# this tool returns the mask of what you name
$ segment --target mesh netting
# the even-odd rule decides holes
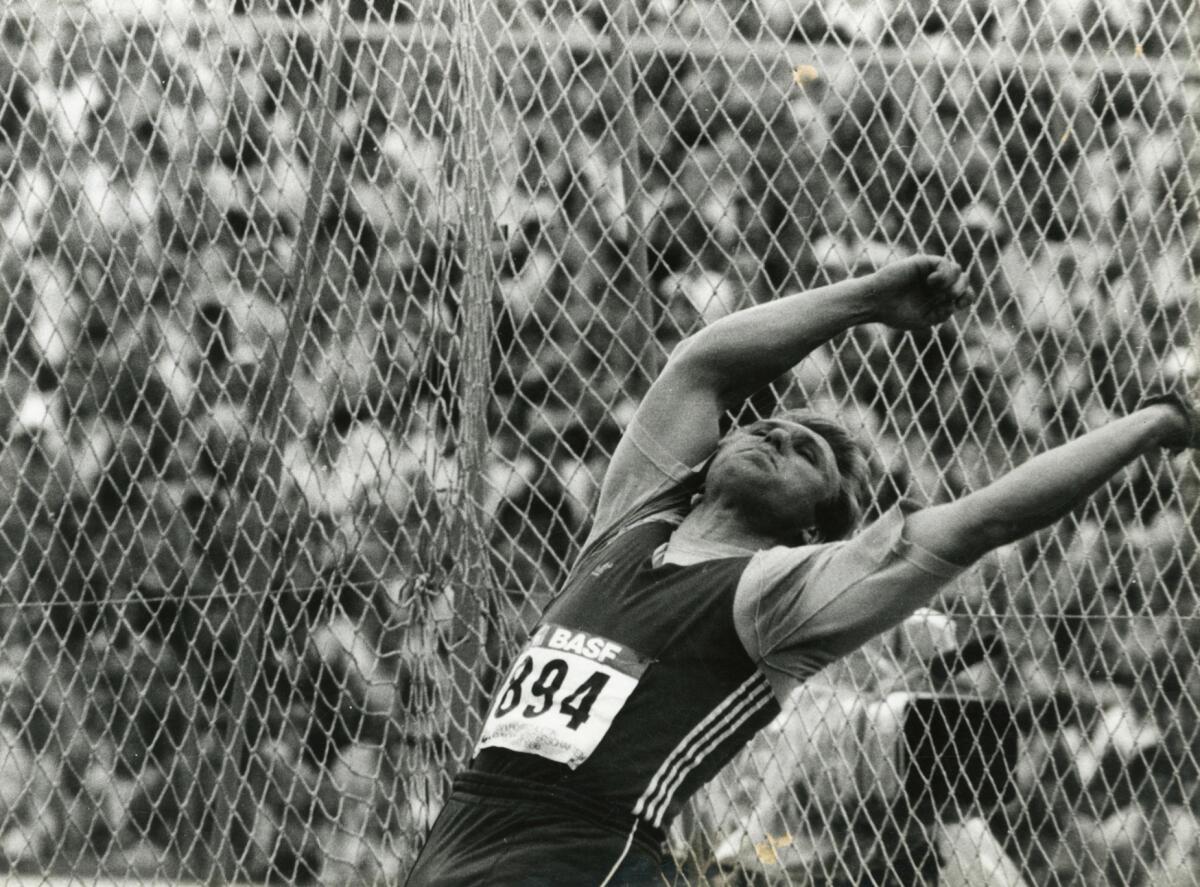
[[[936,503],[987,483],[1027,456],[1131,409],[1156,377],[1197,372],[1196,4],[1182,0],[971,2],[859,0],[297,0],[29,2],[0,10],[0,657],[0,866],[31,876],[342,884],[399,883],[466,754],[494,682],[579,550],[608,458],[646,385],[680,338],[736,308],[863,272],[918,250],[954,256],[982,297],[970,314],[926,335],[861,327],[821,350],[750,409],[802,402],[841,416],[876,446],[876,513],[904,496]],[[1067,521],[989,557],[912,620],[811,682],[770,729],[696,799],[669,836],[678,884],[1200,885],[1200,705],[1196,464],[1183,457],[1142,461]]]

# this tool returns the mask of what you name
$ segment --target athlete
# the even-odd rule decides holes
[[[949,260],[919,255],[860,277],[731,314],[681,343],[643,400],[616,451],[602,489],[593,530],[571,574],[498,687],[468,769],[460,775],[409,877],[409,885],[588,887],[661,884],[660,850],[665,830],[686,799],[780,711],[778,700],[819,669],[899,622],[985,552],[1046,526],[1075,508],[1125,465],[1161,447],[1195,447],[1200,441],[1200,421],[1190,401],[1173,394],[1025,463],[994,483],[953,502],[920,509],[904,502],[856,533],[868,494],[866,453],[836,422],[808,413],[784,413],[719,437],[719,419],[826,341],[856,324],[872,322],[910,331],[942,323],[970,301],[964,274]]]

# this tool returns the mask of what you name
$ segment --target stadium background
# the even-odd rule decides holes
[[[968,268],[980,301],[970,314],[927,336],[861,328],[824,349],[753,408],[804,401],[839,414],[878,448],[878,509],[905,495],[932,502],[984,483],[1027,455],[1131,408],[1154,378],[1197,371],[1197,8],[1185,0],[813,0],[365,0],[99,1],[91,4],[10,2],[0,14],[0,683],[0,865],[26,876],[340,884],[397,883],[460,762],[507,645],[525,632],[578,548],[607,458],[648,379],[679,337],[733,308],[863,271],[915,251],[948,252]],[[987,559],[919,618],[824,677],[696,803],[671,836],[682,884],[1200,884],[1196,463],[1183,456],[1140,464],[1069,521]],[[1016,741],[1010,785],[995,804],[958,790],[935,816],[885,769],[910,716],[931,693],[1001,714],[962,722],[984,769]],[[1002,639],[988,659],[938,684],[925,667],[936,652],[992,634]]]

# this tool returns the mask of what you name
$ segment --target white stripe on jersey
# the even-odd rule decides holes
[[[634,808],[634,815],[641,815],[650,799],[656,792],[660,781],[673,764],[676,758],[684,752],[711,723],[722,715],[730,706],[735,704],[739,697],[751,690],[757,681],[757,671],[733,691],[687,734],[664,760],[648,784],[646,789]]]
[[[665,759],[650,781],[634,808],[634,814],[640,816],[646,812],[670,774],[689,754],[693,749],[703,744],[708,733],[719,729],[731,717],[736,717],[742,706],[760,693],[763,688],[769,689],[765,676],[756,671],[734,690],[686,735]]]
[[[755,715],[771,702],[772,695],[769,687],[763,687],[748,707],[743,708],[739,716],[737,712],[732,713],[731,717],[738,716],[707,743],[703,749],[697,748],[688,756],[692,759],[677,772],[667,788],[660,792],[661,799],[656,802],[658,811],[654,813],[653,825],[661,828],[663,818],[675,793],[688,775],[706,759],[708,755],[742,726],[747,720]]]
[[[599,887],[608,887],[614,877],[627,856],[631,847],[637,828],[636,820],[630,831],[627,840],[619,856],[613,866],[604,880]]]

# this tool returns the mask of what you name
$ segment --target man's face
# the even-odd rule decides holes
[[[705,499],[734,508],[755,528],[780,538],[799,529],[813,526],[816,509],[836,498],[841,485],[835,456],[828,442],[819,434],[800,423],[782,418],[769,418],[731,432],[722,440],[707,474]]]

